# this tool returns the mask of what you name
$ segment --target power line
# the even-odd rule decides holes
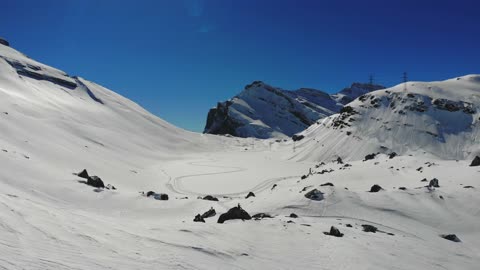
[[[370,86],[373,86],[374,80],[374,76],[375,75],[371,74],[369,76],[369,82]]]

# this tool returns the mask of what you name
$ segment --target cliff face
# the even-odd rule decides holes
[[[320,119],[340,111],[346,100],[355,98],[374,89],[380,88],[382,86],[369,86],[366,90],[363,84],[358,83],[336,95],[331,95],[317,89],[303,88],[293,91],[285,90],[271,86],[260,81],[255,81],[245,87],[243,91],[228,101],[218,103],[216,107],[211,109],[208,114],[204,133],[217,134],[227,134],[239,137],[271,138],[276,137],[290,137],[297,133],[302,131]]]

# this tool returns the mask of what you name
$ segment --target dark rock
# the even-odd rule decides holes
[[[365,232],[369,232],[376,233],[378,229],[377,227],[367,224],[362,224],[364,225],[360,225],[363,227],[363,231]]]
[[[320,201],[324,199],[323,193],[315,188],[304,195],[305,197],[309,199],[314,200]]]
[[[439,235],[443,238],[454,242],[461,242],[461,240],[454,234],[448,234],[446,235]]]
[[[425,182],[429,181],[425,178],[421,180],[421,182]]]
[[[205,223],[205,221],[203,217],[199,214],[197,214],[194,219],[193,221],[196,222],[201,222]]]
[[[480,166],[480,157],[478,156],[476,156],[471,163],[470,166]]]
[[[328,235],[338,237],[343,237],[344,234],[339,231],[339,229],[333,226],[331,226],[330,231],[331,232],[324,232],[325,235]]]
[[[406,190],[406,187],[399,187],[400,190]]]
[[[295,141],[299,141],[303,139],[304,139],[305,136],[303,135],[296,135],[296,134],[292,136],[292,140]]]
[[[239,219],[246,220],[250,220],[251,218],[251,216],[243,209],[242,209],[239,204],[237,207],[234,207],[229,210],[228,211],[228,212],[221,215],[220,216],[218,220],[218,223],[223,223],[228,220]]]
[[[374,153],[366,155],[364,161],[371,160],[375,158],[377,156],[375,155],[377,154]]]
[[[393,152],[389,154],[389,159],[392,159],[397,156],[397,153]]]
[[[374,193],[376,192],[378,192],[384,189],[380,186],[376,184],[372,186],[370,190],[370,192]]]
[[[423,169],[423,167],[420,167],[416,169],[417,171],[421,172]]]
[[[79,174],[78,172],[77,176],[83,178],[88,179],[89,177],[88,173],[86,169],[82,170]]]
[[[152,196],[156,194],[154,191],[148,191],[146,194],[147,198],[148,197]]]
[[[307,178],[307,175],[302,175],[301,178],[301,180],[303,180]]]
[[[247,196],[246,197],[247,200],[249,197],[255,197],[255,194],[253,192],[249,192]]]
[[[298,218],[298,215],[294,213],[292,213],[288,216],[291,218]]]
[[[153,195],[154,199],[159,200],[168,200],[169,198],[168,194],[160,193],[156,193]]]
[[[103,188],[105,187],[104,183],[101,179],[100,177],[96,176],[89,176],[87,179],[87,185],[89,185],[98,188]]]
[[[468,189],[471,188],[475,188],[473,186],[467,185],[469,186],[464,186],[464,188]]]
[[[264,213],[258,213],[252,216],[252,219],[253,217],[256,221],[257,220],[265,218],[273,218],[270,214]]]
[[[338,157],[337,160],[336,160],[338,164],[343,164],[343,161],[341,157]]]
[[[333,186],[335,185],[329,182],[326,183],[319,185],[322,186]]]
[[[10,46],[9,42],[3,38],[0,37],[0,44],[7,46]]]
[[[432,188],[433,187],[437,188],[441,187],[439,185],[439,180],[436,178],[432,178],[434,179],[430,180],[429,185],[428,187]]]
[[[219,201],[218,198],[211,196],[212,195],[208,195],[202,198],[204,200],[215,201]]]
[[[277,186],[277,184],[274,184],[271,189],[272,190],[276,188]]]
[[[346,224],[345,226],[350,228],[353,227],[351,224]]]
[[[206,218],[214,217],[216,214],[216,212],[214,208],[212,206],[212,208],[201,215],[201,217],[205,219]]]

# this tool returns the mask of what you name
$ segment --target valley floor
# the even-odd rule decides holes
[[[78,183],[79,177],[66,173],[61,182],[44,179],[26,189],[21,185],[21,173],[13,174],[4,173],[0,186],[0,269],[302,269],[478,269],[480,254],[479,167],[469,167],[466,161],[441,161],[404,156],[390,159],[386,156],[380,156],[373,160],[351,162],[351,168],[333,161],[322,165],[281,160],[281,152],[264,148],[254,150],[235,150],[188,155],[172,160],[160,161],[147,167],[134,170],[126,168],[112,176],[100,175],[106,182],[117,186],[117,190],[96,191],[91,187]],[[260,212],[272,214],[273,218],[245,221],[238,220],[217,224],[218,215],[238,204],[252,215]],[[169,201],[159,201],[143,196],[138,192],[147,190],[169,193]],[[212,207],[216,210],[217,216],[207,219],[205,223],[192,222],[195,215],[207,211]],[[316,201],[305,198],[305,193],[315,188],[324,193],[324,200]],[[435,177],[439,179],[441,187],[431,191],[424,187],[429,182],[420,182],[424,178],[429,180]],[[345,234],[342,238],[325,235],[332,225]],[[441,238],[440,234],[456,234],[463,242],[456,243]],[[380,232],[374,233],[362,231],[362,224],[376,225]],[[374,183],[385,189],[377,193],[367,192]],[[220,198],[218,202],[198,199],[206,194]],[[308,174],[311,167],[313,174],[302,180],[300,176]],[[250,190],[257,196],[244,199]],[[329,181],[335,186],[319,186]],[[287,217],[292,213],[298,214],[298,218]],[[316,173],[330,169],[334,171],[321,174]]]

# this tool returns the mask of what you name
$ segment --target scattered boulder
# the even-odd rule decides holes
[[[307,175],[302,175],[301,178],[301,180],[303,180],[307,178]]]
[[[86,169],[82,170],[79,174],[78,172],[77,176],[83,178],[88,179],[89,177],[88,173]]]
[[[325,235],[328,235],[338,237],[343,237],[344,234],[339,231],[339,229],[333,226],[331,226],[330,231],[331,232],[324,232]]]
[[[277,184],[274,184],[271,189],[272,190],[276,188],[277,186]]]
[[[397,156],[397,153],[395,152],[393,152],[389,154],[389,159],[392,159]]]
[[[296,141],[299,141],[303,139],[305,136],[303,135],[294,135],[293,134],[292,139],[294,142]]]
[[[335,185],[330,182],[326,182],[328,183],[321,184],[320,186],[333,186]]]
[[[155,193],[153,196],[154,199],[159,200],[168,200],[169,198],[168,194],[160,193]]]
[[[251,216],[245,210],[241,208],[240,203],[238,206],[231,208],[228,212],[221,215],[220,216],[217,222],[219,223],[223,223],[228,220],[240,219],[245,220],[250,220],[251,218]]]
[[[320,201],[324,199],[324,196],[322,192],[316,189],[313,189],[305,194],[305,197],[312,200]]]
[[[366,155],[364,160],[363,161],[371,160],[375,158],[377,154],[373,153],[371,154]]]
[[[216,215],[216,212],[214,208],[212,206],[212,208],[201,215],[201,216],[203,219],[212,217]]]
[[[345,226],[350,228],[353,227],[351,224],[346,224]]]
[[[199,214],[197,214],[194,219],[193,221],[196,222],[201,222],[205,223],[205,221],[203,217]]]
[[[107,184],[106,189],[116,190],[116,187],[110,184]]]
[[[376,184],[371,187],[370,192],[375,193],[380,191],[384,189],[380,186]]]
[[[152,196],[156,194],[154,191],[148,191],[146,194],[147,198],[148,197]]]
[[[406,187],[399,187],[400,190],[406,190]]]
[[[461,240],[454,234],[448,234],[446,235],[439,235],[443,238],[454,242],[461,242]]]
[[[87,178],[87,182],[86,184],[91,186],[94,187],[99,188],[103,188],[105,187],[104,183],[101,179],[100,177],[96,176],[90,176]]]
[[[365,232],[369,232],[376,233],[378,229],[378,228],[372,225],[366,224],[362,224],[364,225],[360,225],[363,227],[363,231]]]
[[[336,160],[338,164],[343,164],[343,161],[341,157],[338,157],[337,160]]]
[[[480,157],[478,156],[476,156],[473,160],[470,165],[470,166],[474,167],[472,166],[480,166]]]
[[[469,185],[468,186],[464,186],[464,188],[468,189],[473,188],[475,187]]]
[[[259,213],[252,216],[252,218],[256,219],[254,220],[259,220],[265,218],[273,218],[270,214],[264,213]]]
[[[246,197],[247,200],[249,197],[255,197],[255,194],[253,192],[249,192],[247,196]]]
[[[437,188],[441,187],[439,185],[439,180],[436,178],[432,178],[434,179],[430,180],[428,187],[430,188],[434,187]]]
[[[202,198],[204,200],[215,201],[219,201],[218,198],[215,197],[211,195],[208,195]]]
[[[298,218],[298,215],[294,213],[292,213],[288,216],[291,218]]]
[[[425,182],[429,181],[425,178],[421,180],[421,182]]]

